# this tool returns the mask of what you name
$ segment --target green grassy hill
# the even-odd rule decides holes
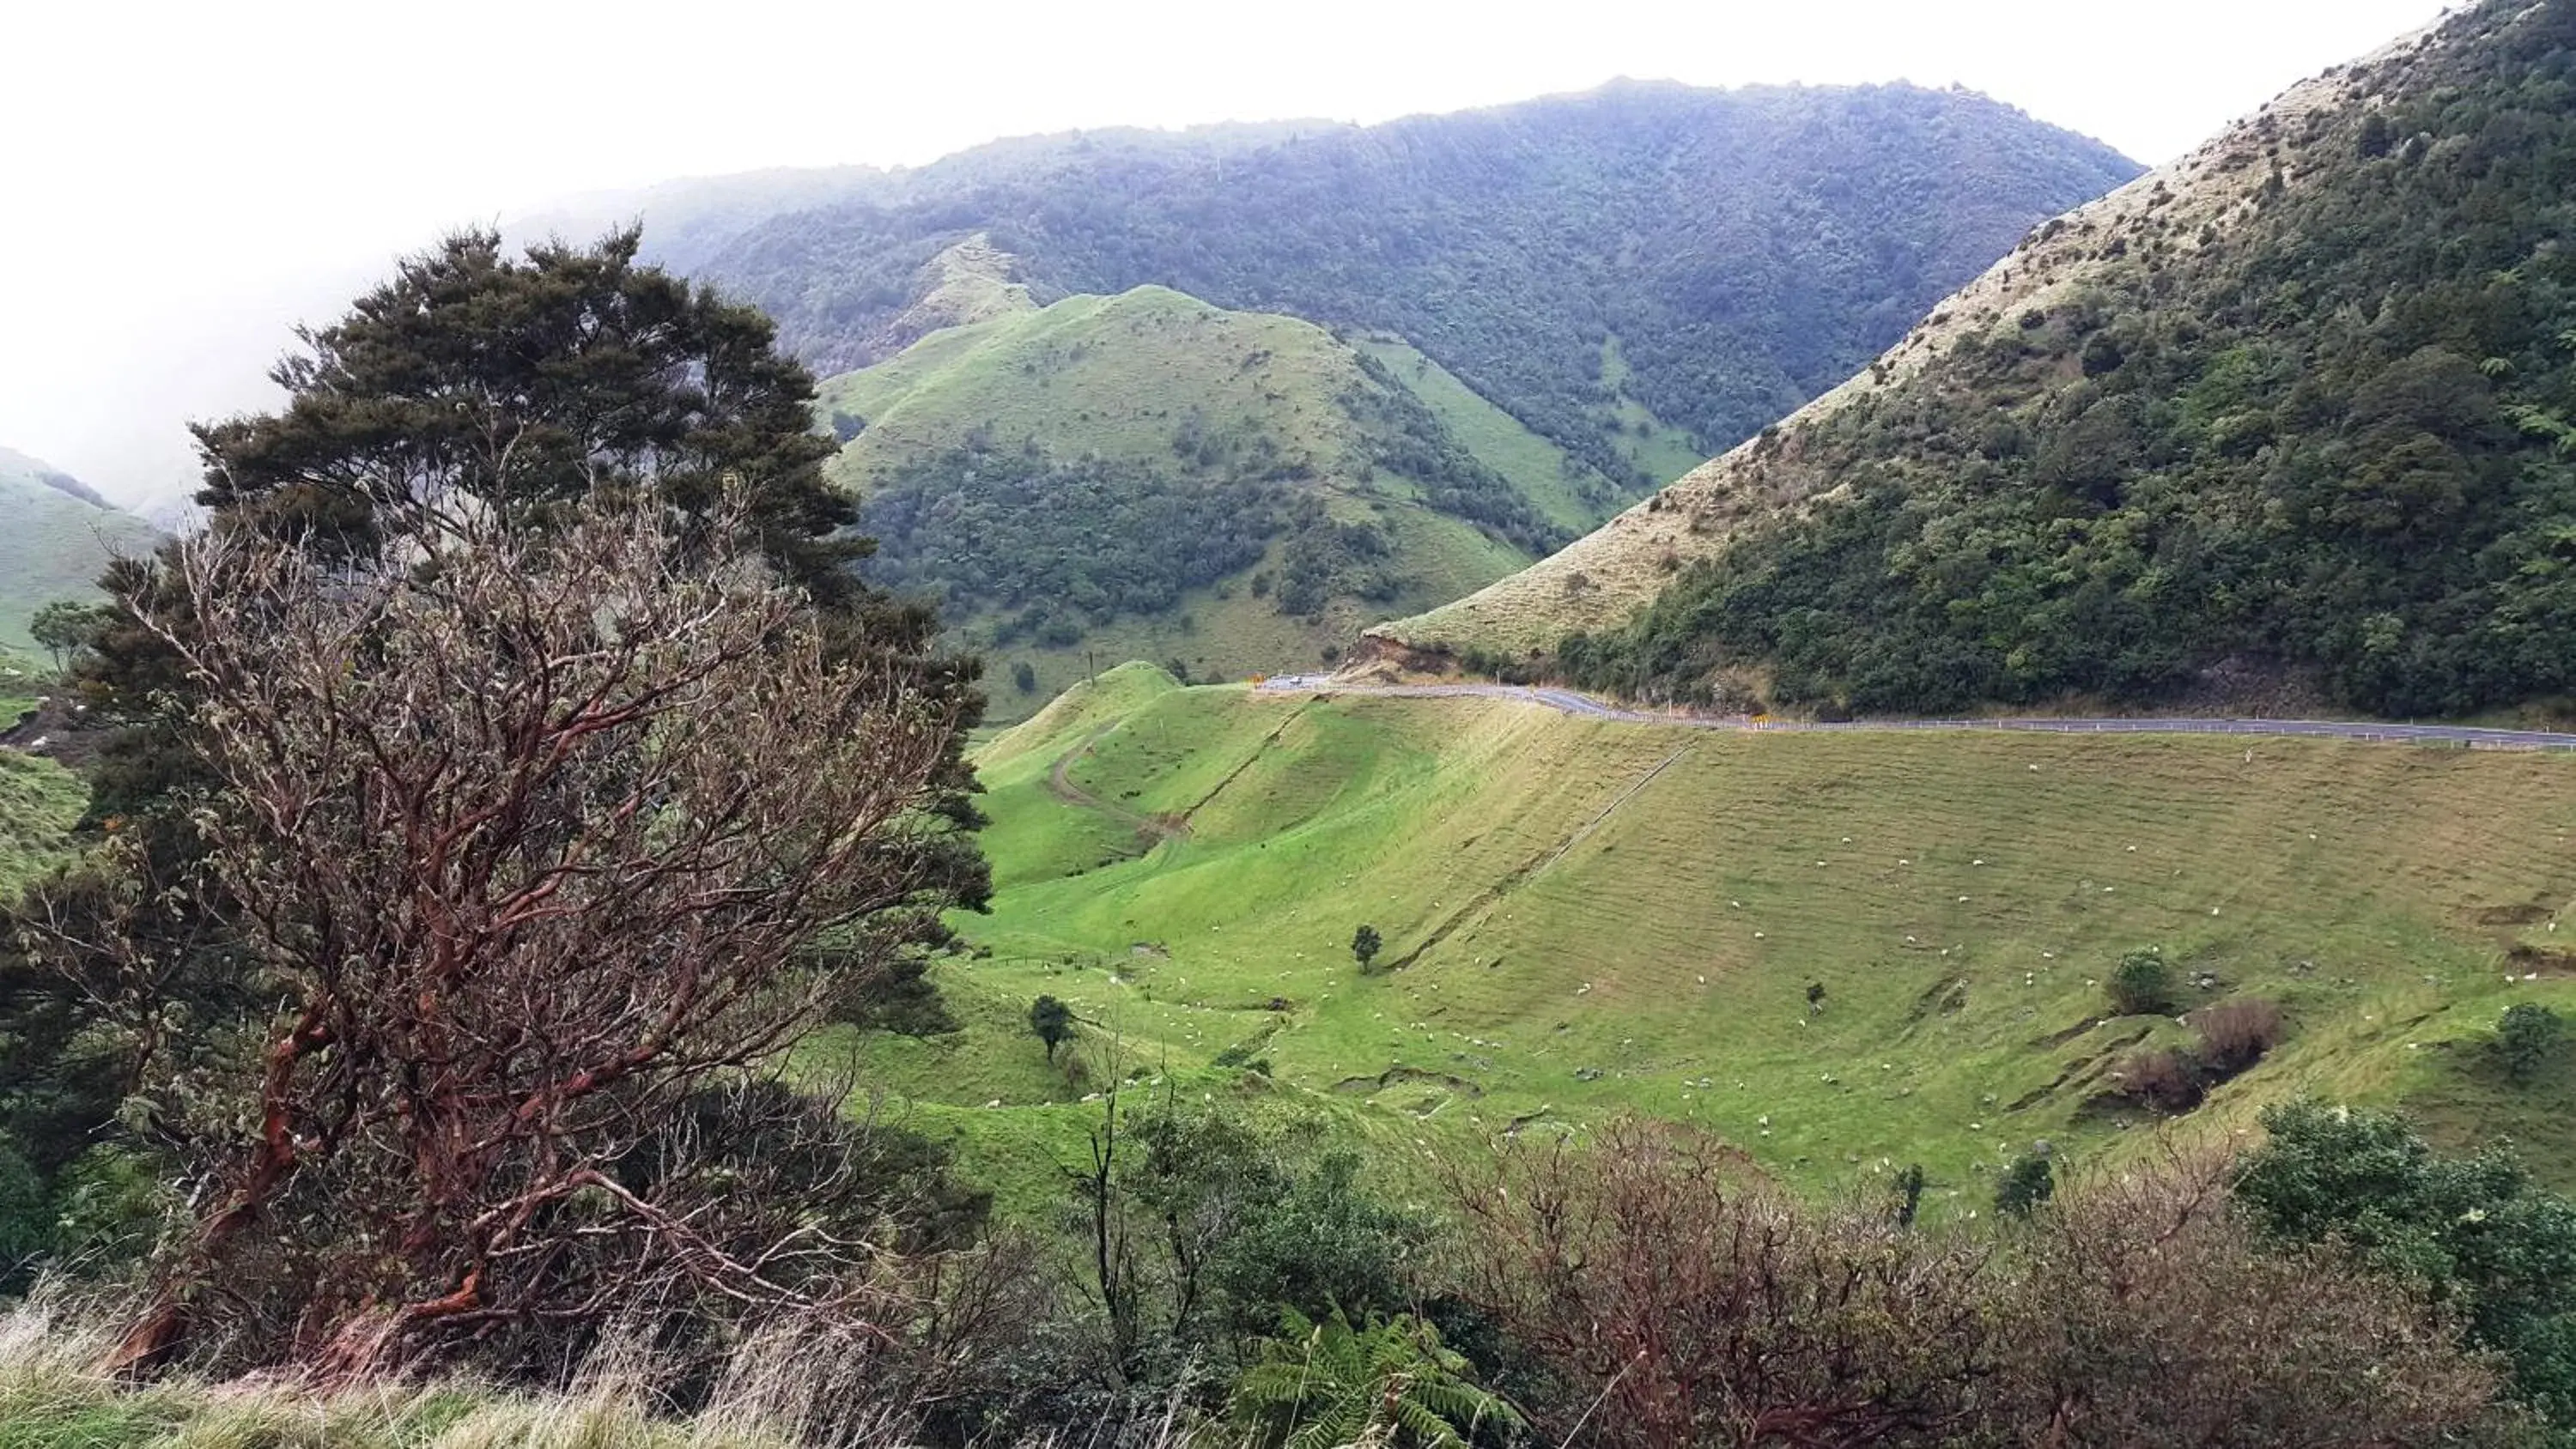
[[[1369,618],[1470,593],[1606,516],[1624,495],[1399,340],[1353,344],[1294,317],[1225,311],[1162,287],[1063,299],[1043,308],[988,284],[973,298],[983,318],[932,332],[884,363],[825,381],[818,410],[846,440],[834,474],[868,500],[862,525],[881,545],[869,572],[888,586],[933,597],[964,640],[987,651],[997,713],[1016,718],[1103,660],[1175,659],[1200,678],[1307,667],[1353,641]]]
[[[2413,1107],[2448,1141],[2516,1136],[2556,1183],[2576,1184],[2576,1079],[2508,1090],[2477,1044],[2512,1001],[2576,1002],[2576,959],[2556,929],[2576,897],[2576,761],[2527,755],[2293,741],[1865,734],[1748,736],[1586,722],[1503,700],[1275,699],[1234,687],[1180,689],[1150,667],[1127,666],[993,741],[981,755],[998,892],[991,915],[962,922],[980,952],[939,977],[966,1028],[953,1038],[837,1040],[967,1147],[969,1164],[1023,1206],[1048,1200],[1055,1156],[1071,1161],[1114,1033],[1122,1062],[1180,1090],[1279,1095],[1319,1108],[1391,1148],[1640,1111],[1706,1126],[1793,1182],[1823,1190],[1919,1161],[1964,1205],[1985,1201],[1988,1174],[2039,1138],[2084,1161],[2138,1149],[2152,1134],[2143,1116],[2096,1101],[2125,1053],[2186,1035],[2167,1018],[2109,1019],[2101,982],[2123,952],[2156,945],[2188,980],[2185,1005],[2258,995],[2287,1009],[2287,1041],[2182,1121],[2217,1132],[2250,1126],[2259,1105],[2308,1090]],[[1050,1070],[1025,1014],[1042,991],[1075,1004],[1092,1068],[1077,1081]],[[1363,922],[1384,933],[1381,975],[1360,974],[1349,945]],[[1271,1064],[1268,1080],[1213,1065],[1227,1051]]]
[[[116,554],[148,551],[157,535],[138,517],[110,507],[71,478],[28,456],[0,448],[0,649],[32,650],[27,627],[37,608],[60,599],[96,600],[95,582],[107,561]]]
[[[14,901],[20,889],[58,862],[69,831],[87,803],[87,791],[78,778],[51,761],[0,747],[0,897]]]

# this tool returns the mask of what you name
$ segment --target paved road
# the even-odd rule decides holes
[[[1938,731],[1978,730],[2076,734],[2173,734],[2334,738],[2360,741],[2453,744],[2473,748],[2576,751],[2576,734],[2431,724],[2355,721],[2166,717],[1885,720],[1828,723],[1758,720],[1746,717],[1628,709],[1570,689],[1474,683],[1399,685],[1347,681],[1322,674],[1272,676],[1256,688],[1267,693],[1360,694],[1406,697],[1487,697],[1519,700],[1579,716],[1620,722],[1755,732]]]

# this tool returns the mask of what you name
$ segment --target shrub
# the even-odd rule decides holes
[[[1896,1203],[1895,1222],[1899,1228],[1910,1228],[1914,1224],[1919,1211],[1920,1202],[1927,1185],[1927,1175],[1920,1163],[1912,1163],[1899,1171],[1894,1180]]]
[[[1017,691],[1023,694],[1034,693],[1038,686],[1035,670],[1030,662],[1024,660],[1016,662],[1012,667],[1011,672],[1012,682]]]
[[[2171,970],[2159,952],[2152,947],[2128,952],[2114,969],[2106,991],[2117,1015],[2169,1015],[2173,1006],[2173,988]]]
[[[2046,1150],[2035,1150],[2016,1159],[1998,1179],[1994,1206],[2000,1216],[2027,1220],[2054,1195],[2055,1182],[2052,1163]]]
[[[1231,1406],[1258,1446],[1380,1444],[1415,1449],[1461,1449],[1490,1433],[1519,1427],[1520,1417],[1507,1403],[1474,1383],[1468,1359],[1443,1344],[1435,1326],[1406,1314],[1371,1320],[1356,1330],[1338,1309],[1318,1323],[1292,1309],[1284,1311],[1278,1335],[1260,1341],[1257,1360],[1240,1376]]]
[[[1356,929],[1351,946],[1354,957],[1363,971],[1370,969],[1374,959],[1382,948],[1383,943],[1381,935],[1373,925],[1363,924]]]
[[[2499,1427],[2494,1369],[2486,1358],[2465,1352],[2442,1317],[2394,1285],[2351,1273],[2333,1260],[2265,1242],[2227,1195],[2228,1159],[2212,1155],[2073,1183],[2017,1245],[1994,1292],[1998,1362],[1981,1395],[1982,1423],[1939,1442],[2068,1446],[2496,1443],[2481,1432]]]
[[[2117,1067],[2120,1094],[2161,1112],[2183,1112],[2197,1105],[2203,1096],[2203,1084],[2198,1070],[2178,1052],[2170,1048],[2133,1052]]]
[[[2258,1063],[2279,1040],[2284,1020],[2279,1004],[2263,998],[2239,998],[2214,1004],[2192,1013],[2188,1019],[2201,1038],[2200,1062],[2205,1076],[2212,1084],[2236,1076]]]
[[[2494,1045],[2508,1077],[2517,1084],[2528,1083],[2559,1055],[2565,1035],[2564,1021],[2552,1008],[2536,1003],[2525,1002],[2509,1007],[2500,1018]]]
[[[2235,1192],[2261,1226],[2283,1241],[2332,1247],[2401,1290],[2416,1291],[2458,1315],[2471,1345],[2496,1351],[2508,1360],[2512,1397],[2562,1422],[2576,1420],[2576,1204],[2540,1187],[2509,1154],[2491,1152],[2465,1158],[2440,1157],[2400,1116],[2301,1102],[2268,1108],[2262,1119],[2270,1141],[2247,1160]]]
[[[1546,1367],[1550,1389],[1527,1397],[1541,1443],[1584,1440],[1603,1449],[1655,1449],[1713,1443],[1932,1443],[1961,1414],[1994,1356],[1977,1286],[1986,1251],[1971,1239],[1940,1233],[1890,1233],[1884,1213],[1813,1209],[1764,1182],[1723,1146],[1678,1129],[1623,1121],[1586,1146],[1516,1147],[1487,1175],[1461,1175],[1450,1186],[1467,1230],[1461,1237],[1460,1294]],[[1754,1432],[1763,1423],[1797,1426],[1803,1439]]]
[[[2113,1178],[2072,1180],[2050,1211],[2005,1237],[1952,1230],[1892,1232],[1882,1209],[1816,1208],[1769,1188],[1722,1147],[1673,1129],[1614,1122],[1589,1147],[1516,1147],[1490,1176],[1451,1180],[1462,1218],[1459,1292],[1543,1368],[1523,1396],[1541,1443],[1585,1442],[1592,1449],[1687,1449],[1701,1445],[2052,1445],[2458,1444],[2497,1424],[2492,1364],[2462,1351],[2447,1321],[2400,1287],[2264,1241],[2229,1197],[2227,1158],[2173,1159]]]

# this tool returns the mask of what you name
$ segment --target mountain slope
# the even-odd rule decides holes
[[[1626,82],[1583,95],[1370,127],[1228,128],[1171,138],[1080,135],[1002,143],[907,174],[854,176],[836,205],[804,186],[771,207],[745,204],[739,233],[719,245],[703,204],[684,216],[689,268],[767,307],[790,346],[827,369],[867,364],[908,339],[888,326],[913,302],[915,268],[978,233],[1023,261],[1021,279],[1043,298],[1168,284],[1228,308],[1282,312],[1407,338],[1473,389],[1606,474],[1661,483],[1672,448],[1640,449],[1637,435],[1686,437],[1699,457],[1754,430],[1848,373],[2037,221],[2136,174],[2113,152],[1977,96],[1906,88],[1771,88],[1724,92]]]
[[[1099,654],[1177,659],[1194,672],[1226,677],[1313,661],[1390,606],[1452,598],[1517,568],[1608,513],[1616,491],[1393,338],[1355,346],[1294,317],[1224,311],[1163,287],[1067,298],[1040,309],[1023,294],[993,284],[995,255],[980,246],[936,269],[956,314],[981,318],[931,332],[886,362],[824,382],[818,410],[845,441],[834,473],[866,499],[861,526],[880,546],[867,571],[880,583],[935,600],[954,629],[993,655],[996,705],[1007,718],[1084,673]]]
[[[149,550],[157,536],[140,518],[111,507],[80,482],[27,455],[0,448],[0,649],[32,650],[28,626],[35,612],[49,602],[67,599],[96,601],[96,580],[110,557]]]
[[[2178,164],[2047,226],[1846,387],[1528,573],[1382,636],[1514,660],[1564,645],[1559,670],[1607,688],[1868,710],[1933,711],[2084,695],[2135,703],[2261,686],[2386,714],[2456,714],[2545,701],[2576,686],[2576,268],[2563,244],[2576,222],[2576,4],[2509,2],[2480,5],[2369,59],[2302,85]]]
[[[1097,1069],[1112,1044],[1189,1095],[1263,1090],[1359,1115],[1392,1144],[1478,1142],[1515,1127],[1592,1123],[1628,1110],[1701,1125],[1793,1183],[1830,1190],[1922,1162],[1951,1211],[1985,1206],[1993,1172],[2042,1137],[2080,1167],[2155,1148],[2143,1114],[2115,1096],[2129,1054],[2190,1038],[2169,1016],[2111,1017],[2101,984],[2125,952],[2160,946],[2192,1007],[2232,997],[2280,1002],[2290,1026],[2278,1049],[2182,1120],[2186,1128],[2247,1128],[2262,1105],[2307,1092],[2409,1106],[2455,1145],[2513,1135],[2553,1182],[2576,1181],[2576,1135],[2560,1079],[2520,1091],[2503,1084],[2482,1044],[2509,1003],[2576,1004],[2560,918],[2576,895],[2576,770],[2562,757],[2307,741],[1902,733],[1724,734],[1587,721],[1504,700],[1255,695],[1238,688],[1186,689],[1135,666],[1105,675],[980,752],[997,888],[992,913],[958,922],[981,950],[940,967],[941,988],[968,1030],[952,1040],[868,1042],[871,1078],[945,1108],[930,1119],[966,1134],[978,1168],[1052,1203],[1052,1144],[1074,1156],[1087,1126],[1082,1083],[1052,1071],[1026,1024],[1030,999],[1053,993],[1091,1023],[1079,1045]],[[1348,948],[1361,923],[1384,936],[1378,972],[1361,973]],[[1266,1083],[1223,1067],[1258,1059]]]

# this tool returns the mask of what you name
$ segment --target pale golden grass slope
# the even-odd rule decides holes
[[[2018,325],[2022,313],[2072,299],[2119,252],[2153,238],[2182,254],[2217,242],[2250,215],[2276,163],[2289,188],[2307,180],[2305,116],[2361,103],[2367,91],[2362,69],[2441,41],[2438,25],[2399,40],[2360,61],[2302,82],[2185,156],[2034,231],[2015,251],[1943,303],[1870,367],[1758,436],[1693,471],[1565,549],[1466,597],[1420,615],[1373,626],[1367,636],[1411,648],[1522,657],[1549,652],[1568,633],[1616,625],[1653,600],[1678,568],[1719,554],[1744,525],[1832,495],[1842,481],[1805,462],[1800,438],[1806,429],[1873,391],[1901,384],[1969,336]]]
[[[696,1412],[680,1417],[666,1412],[660,1393],[669,1369],[647,1350],[621,1346],[596,1352],[563,1387],[545,1392],[504,1389],[464,1378],[388,1379],[333,1387],[310,1383],[286,1369],[223,1382],[180,1376],[137,1384],[100,1369],[113,1338],[114,1304],[76,1301],[46,1285],[29,1298],[0,1308],[0,1449],[907,1449],[919,1442],[906,1413],[870,1407],[878,1384],[863,1353],[793,1334],[755,1332],[744,1339]],[[1174,1449],[1195,1425],[1176,1419],[1149,1449]],[[1056,1449],[1053,1440],[1033,1440],[1020,1449]]]

